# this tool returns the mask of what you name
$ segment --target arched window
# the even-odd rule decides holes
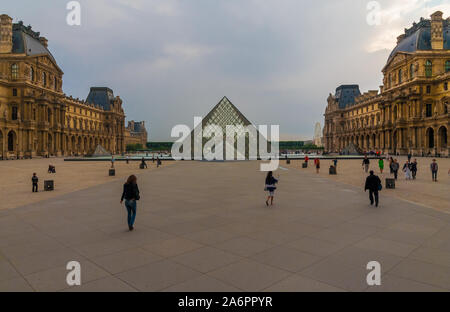
[[[17,64],[12,64],[11,67],[11,75],[12,79],[18,79],[18,76],[19,68]]]
[[[47,76],[45,72],[43,72],[42,75],[42,81],[44,88],[47,84]]]
[[[450,60],[447,60],[445,63],[445,72],[450,72]]]
[[[389,74],[388,79],[388,88],[391,88],[392,80],[392,74]]]
[[[415,74],[415,68],[414,64],[411,64],[410,67],[410,78],[413,79]]]
[[[398,81],[400,85],[402,82],[402,69],[400,69],[398,73]]]
[[[54,89],[57,90],[57,79],[55,75],[54,80]]]
[[[30,67],[30,80],[33,81],[35,80],[35,76],[34,69],[33,67]]]
[[[432,62],[429,60],[427,60],[425,64],[425,74],[427,78],[432,77]]]

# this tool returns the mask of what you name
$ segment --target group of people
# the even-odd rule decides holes
[[[141,169],[148,168],[147,163],[146,165],[145,159],[143,156],[141,160],[140,167]],[[156,159],[157,167],[158,169],[162,164],[162,162],[158,155],[157,157]],[[111,169],[112,169],[116,168],[114,166],[115,160],[114,156],[112,156],[111,159]],[[129,164],[129,156],[127,155],[125,159],[126,160],[126,164]],[[153,156],[152,161],[153,162],[155,162],[155,158]]]
[[[374,171],[370,171],[370,175],[366,178],[365,191],[369,190],[370,192],[369,198],[372,205],[375,201],[377,207],[378,205],[378,191],[382,189],[381,180],[374,173]],[[412,155],[409,153],[407,159],[403,165],[402,170],[404,172],[406,180],[415,180],[417,175],[418,167],[418,163],[416,158],[411,162]],[[390,174],[393,174],[396,181],[398,178],[398,173],[400,166],[398,160],[388,156],[389,162]],[[430,165],[430,170],[432,174],[432,181],[437,182],[438,165],[435,158]],[[370,162],[366,155],[363,161],[363,165],[366,172],[367,172]],[[383,173],[384,167],[384,159],[380,158],[378,161],[380,172]],[[450,168],[449,170],[449,176],[450,174]]]
[[[381,178],[377,177],[372,169],[369,173],[370,161],[366,154],[362,162],[363,170],[370,175],[366,179],[364,191],[369,191],[369,197],[371,205],[379,206],[379,192],[382,188]],[[418,165],[417,158],[411,161],[412,155],[408,153],[408,158],[401,169],[404,172],[406,180],[415,180],[417,175]],[[274,192],[276,188],[275,184],[279,181],[274,178],[272,172],[268,172],[265,182],[265,190],[269,193],[266,201],[266,205],[269,205],[269,199],[271,206],[273,203]],[[397,180],[400,167],[398,160],[388,156],[390,173],[393,174],[395,179]],[[437,183],[438,163],[433,158],[430,168],[432,175],[432,180]],[[384,172],[384,158],[380,157],[378,160],[378,164],[381,174]],[[319,173],[320,167],[320,159],[315,157],[314,162],[316,173]],[[307,168],[309,157],[305,155],[305,163]],[[337,159],[333,159],[333,164],[336,169],[337,167]],[[450,174],[450,168],[449,170],[449,176]]]
[[[123,190],[120,202],[123,203],[124,199],[127,212],[127,221],[129,230],[133,232],[136,215],[137,206],[136,202],[140,199],[139,189],[137,183],[137,179],[135,175],[131,175],[123,186]],[[365,183],[364,190],[369,192],[369,196],[370,204],[378,207],[379,203],[379,193],[382,189],[382,183],[380,178],[375,174],[373,170],[369,170],[370,166],[370,161],[367,156],[363,160],[363,168],[365,172],[369,171],[369,176],[367,176]],[[269,171],[266,176],[264,189],[267,193],[267,197],[265,202],[266,206],[273,205],[274,197],[274,193],[277,188],[276,184],[280,181],[274,177],[272,171]],[[411,161],[410,157],[408,157],[408,161],[405,162],[403,169],[405,176],[409,179],[415,179],[417,171],[417,160]],[[397,178],[397,174],[399,169],[399,165],[397,160],[390,157],[389,160],[389,165],[391,173]],[[438,167],[435,159],[434,158],[430,168],[432,172],[433,181],[437,181],[437,175]],[[320,165],[320,161],[317,157],[314,161],[316,172],[319,173]],[[378,161],[380,172],[383,173],[384,165],[384,161],[382,157]],[[335,167],[337,167],[337,158],[333,162]],[[309,160],[306,155],[305,160],[306,165]],[[144,159],[141,161],[145,163]]]

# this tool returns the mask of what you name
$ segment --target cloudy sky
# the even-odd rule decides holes
[[[91,86],[108,86],[123,99],[127,119],[145,120],[152,141],[168,140],[173,126],[177,124],[193,125],[193,116],[204,116],[225,95],[255,124],[279,124],[283,139],[311,138],[314,132],[314,124],[319,120],[323,125],[323,115],[328,95],[340,84],[359,84],[362,91],[378,89],[382,80],[381,70],[396,42],[396,37],[422,16],[428,18],[435,10],[442,10],[446,19],[450,14],[449,0],[381,0],[376,2],[363,0],[323,0],[319,1],[285,0],[81,0],[81,26],[70,26],[66,23],[67,9],[65,0],[17,0],[2,3],[2,11],[17,21],[22,20],[49,39],[49,47],[64,72],[64,93],[85,99]],[[378,7],[380,15],[374,15]]]

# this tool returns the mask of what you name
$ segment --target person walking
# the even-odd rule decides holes
[[[338,158],[337,160],[337,158],[333,160],[334,166],[337,170],[337,168]]]
[[[120,202],[122,204],[125,198],[125,206],[127,210],[127,218],[128,226],[130,231],[134,230],[134,224],[136,216],[136,212],[137,206],[136,201],[140,199],[140,194],[139,189],[137,183],[137,179],[135,175],[130,175],[127,180],[123,187],[123,191]]]
[[[32,180],[31,178],[32,182],[32,192],[38,192],[38,178],[36,174],[37,173],[33,173]]]
[[[308,166],[308,164],[309,158],[306,154],[305,157],[304,161],[306,165],[307,168]]]
[[[383,158],[380,158],[378,162],[379,168],[380,169],[380,173],[382,174],[384,169],[384,162]]]
[[[270,170],[267,174],[265,181],[265,189],[268,193],[268,196],[266,201],[266,205],[269,206],[269,199],[271,200],[270,205],[273,205],[274,193],[275,189],[276,191],[276,186],[275,186],[278,182],[278,180],[273,177],[273,172],[271,171]]]
[[[115,159],[113,155],[111,158],[111,168],[114,169],[114,165]]]
[[[148,167],[145,161],[144,157],[142,157],[140,167],[141,169],[145,169],[143,168],[147,169]]]
[[[382,187],[381,185],[381,181],[379,177],[375,175],[373,169],[372,171],[371,169],[370,174],[366,179],[365,186],[365,191],[369,190],[369,197],[371,205],[373,205],[375,201],[375,206],[378,207],[379,203],[379,191],[380,191]]]
[[[320,168],[320,160],[319,158],[315,158],[314,161],[314,162],[316,169],[316,173],[319,174]]]
[[[393,169],[393,165],[394,161],[392,157],[391,158],[390,156],[389,161],[390,174],[393,174],[394,173]]]
[[[412,155],[410,151],[407,156],[408,160],[408,163],[412,162],[411,161]]]
[[[431,163],[430,167],[432,174],[432,178],[434,182],[437,182],[438,166],[437,161],[436,163],[436,159],[433,159],[432,163]]]
[[[410,163],[410,167],[412,176],[413,181],[414,180],[416,179],[417,171],[417,159],[414,159],[414,161]]]
[[[397,159],[394,159],[391,165],[392,171],[394,175],[395,180],[397,180],[398,176],[399,164],[397,161]]]
[[[405,178],[406,180],[410,180],[411,178],[410,162],[408,161],[406,161],[403,167],[403,170],[405,174]]]
[[[130,156],[126,155],[126,164],[129,164],[129,157]]]
[[[370,161],[367,156],[368,155],[366,155],[363,160],[362,164],[364,169],[366,173],[368,173],[370,162]]]
[[[159,168],[160,167],[162,163],[158,155],[157,160],[157,168]]]

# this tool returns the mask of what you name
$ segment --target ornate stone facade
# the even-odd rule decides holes
[[[450,100],[449,82],[450,78],[450,18],[442,19],[443,12],[436,12],[431,16],[431,20],[422,19],[398,38],[397,46],[391,54],[383,70],[384,79],[379,91],[370,91],[361,95],[357,86],[340,86],[335,95],[330,94],[325,114],[324,144],[326,152],[340,152],[351,142],[364,151],[379,151],[392,154],[434,155],[449,156],[448,133],[450,122],[449,106]]]
[[[133,120],[132,121],[128,121],[128,125],[125,130],[125,146],[129,145],[130,144],[140,144],[145,148],[146,148],[147,138],[147,131],[145,127],[145,121],[137,122]]]
[[[38,33],[33,31],[30,26],[25,27],[22,22],[14,24],[8,15],[0,15],[0,159],[39,156],[85,155],[91,153],[97,145],[101,145],[112,153],[121,153],[125,151],[124,135],[125,129],[124,125],[125,117],[122,107],[122,100],[118,97],[114,97],[112,90],[105,88],[92,88],[86,101],[66,96],[62,91],[63,73],[47,47],[47,40]]]

